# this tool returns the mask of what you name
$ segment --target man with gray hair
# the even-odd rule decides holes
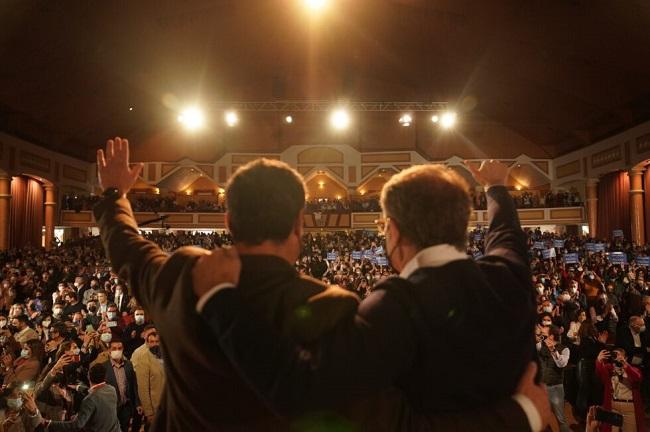
[[[359,305],[355,318],[341,323],[337,328],[309,347],[297,345],[280,334],[248,307],[240,291],[224,284],[209,293],[197,292],[203,305],[202,314],[218,337],[224,351],[251,384],[277,408],[289,412],[343,398],[356,398],[393,385],[404,393],[415,416],[426,416],[483,407],[488,403],[510,397],[516,392],[518,381],[534,356],[535,304],[527,255],[526,237],[521,229],[513,201],[504,185],[509,169],[498,161],[483,162],[479,169],[467,167],[487,190],[489,225],[484,256],[474,262],[465,253],[467,231],[471,210],[471,201],[467,184],[458,174],[440,165],[415,166],[394,176],[383,187],[381,198],[383,213],[380,229],[386,236],[386,254],[401,277],[390,278],[376,286],[372,294]],[[544,421],[525,395],[516,394],[510,408],[501,412],[513,422],[501,430],[541,430]],[[230,257],[224,256],[223,266],[237,266]],[[409,430],[408,419],[403,419],[398,430]]]

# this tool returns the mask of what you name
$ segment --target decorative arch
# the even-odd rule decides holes
[[[343,183],[334,175],[327,170],[317,170],[312,172],[305,179],[306,188],[307,188],[308,199],[329,198],[327,199],[348,198],[348,187]]]
[[[344,155],[341,151],[327,147],[311,147],[298,153],[297,158],[297,162],[299,165],[303,164],[307,165],[332,164],[344,164]]]

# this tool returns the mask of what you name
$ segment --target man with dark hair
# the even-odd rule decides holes
[[[124,346],[121,340],[117,339],[111,341],[109,347],[110,359],[103,364],[106,372],[106,383],[114,387],[117,393],[117,414],[122,432],[127,432],[131,418],[136,414],[142,415],[142,409],[139,397],[137,382],[137,378],[132,364],[124,355]]]
[[[44,425],[46,430],[50,432],[71,432],[76,431],[99,432],[120,432],[120,427],[117,416],[116,407],[117,396],[113,387],[105,383],[106,372],[103,365],[97,364],[89,369],[88,378],[91,385],[89,393],[82,401],[76,417],[71,421],[55,421],[42,419],[34,401],[33,396],[29,395],[24,396],[26,409]]]
[[[38,340],[39,336],[37,332],[29,326],[29,319],[27,315],[21,314],[11,319],[11,325],[15,332],[13,335],[17,343],[23,344],[30,340]]]
[[[537,336],[537,349],[541,366],[542,380],[547,387],[551,407],[560,427],[560,432],[569,432],[571,431],[564,413],[565,402],[563,381],[564,383],[564,370],[568,364],[570,356],[570,350],[560,342],[561,332],[560,328],[556,326],[550,326],[547,336]]]
[[[527,256],[526,236],[521,229],[513,201],[504,185],[509,169],[498,161],[483,162],[480,169],[468,165],[474,176],[487,189],[489,224],[484,257],[472,261],[466,254],[466,234],[471,208],[468,187],[460,175],[443,166],[429,165],[413,167],[393,176],[384,186],[381,197],[384,218],[381,229],[386,235],[386,254],[401,276],[383,281],[360,305],[355,318],[341,323],[334,332],[307,346],[282,337],[250,305],[251,300],[241,289],[228,289],[226,283],[200,297],[202,313],[219,338],[222,348],[254,387],[279,409],[288,412],[303,411],[313,405],[326,406],[329,401],[369,394],[393,384],[403,391],[415,414],[425,416],[477,408],[515,393],[518,381],[534,357],[535,302]],[[541,429],[544,421],[526,399],[517,394],[508,409],[512,430]],[[229,265],[229,256],[223,256],[221,272]],[[403,421],[398,428],[409,427]]]

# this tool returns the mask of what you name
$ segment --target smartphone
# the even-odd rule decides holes
[[[599,407],[596,409],[595,420],[604,423],[614,426],[621,427],[623,424],[623,415],[610,411],[605,410]]]
[[[33,395],[34,391],[35,383],[31,381],[27,381],[29,382],[25,382],[20,388],[21,392],[25,394],[32,395]]]

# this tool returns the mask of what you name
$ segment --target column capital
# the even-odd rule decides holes
[[[630,169],[629,168],[628,173],[630,175],[642,175],[645,170],[645,167],[635,167]]]
[[[52,184],[43,184],[43,189],[46,191],[54,191],[56,190],[56,186]]]

